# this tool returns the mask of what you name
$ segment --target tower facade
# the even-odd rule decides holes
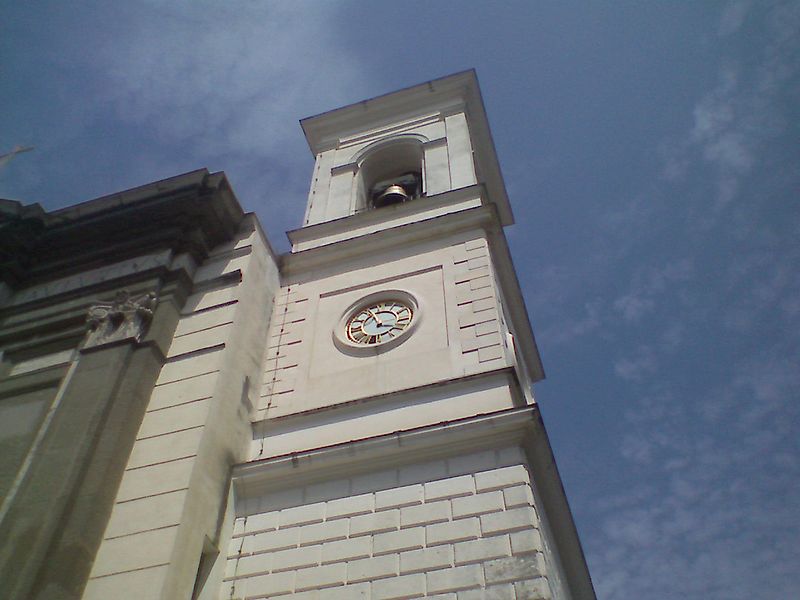
[[[197,171],[51,213],[6,200],[0,207],[0,416],[3,453],[0,457],[0,578],[7,598],[240,600],[273,597],[382,600],[408,598],[588,599],[595,595],[532,389],[544,373],[503,231],[513,220],[474,72],[464,72],[306,119],[301,124],[316,160],[302,227],[289,232],[291,252],[275,255],[254,216],[243,213],[223,173]]]
[[[293,250],[281,260],[281,289],[276,296],[249,461],[234,468],[235,519],[224,572],[229,599],[291,594],[305,598],[591,598],[594,594],[530,386],[544,375],[502,229],[513,221],[474,73],[466,72],[306,119],[301,123],[316,161],[303,228],[288,232]]]

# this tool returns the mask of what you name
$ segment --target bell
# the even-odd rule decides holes
[[[373,202],[374,208],[379,208],[390,205],[404,202],[410,199],[410,197],[404,188],[400,185],[394,184],[386,188]]]

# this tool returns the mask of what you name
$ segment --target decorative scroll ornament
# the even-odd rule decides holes
[[[117,293],[113,301],[97,303],[89,308],[87,319],[88,336],[85,348],[97,346],[132,338],[138,342],[142,339],[151,321],[158,297],[152,292],[136,297],[131,297],[128,291],[123,290]]]

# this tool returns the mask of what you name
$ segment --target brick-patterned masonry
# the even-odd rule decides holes
[[[504,351],[498,309],[498,303],[493,276],[490,269],[489,249],[485,238],[479,238],[457,244],[453,248],[455,279],[461,349],[468,366],[467,373],[485,370],[491,361],[504,360]]]
[[[408,466],[276,492],[261,499],[257,513],[237,519],[229,551],[223,597],[237,599],[285,596],[296,598],[391,600],[405,598],[432,598],[452,600],[491,598],[515,600],[551,598],[529,473],[518,448],[506,448]]]
[[[288,403],[295,388],[295,380],[301,351],[309,301],[298,292],[299,284],[282,287],[275,299],[265,362],[264,382],[262,387],[257,414],[259,420],[267,417],[271,408]]]

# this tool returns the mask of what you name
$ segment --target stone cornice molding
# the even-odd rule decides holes
[[[234,235],[244,214],[223,173],[211,173],[203,169],[67,208],[39,215],[36,228],[17,219],[11,222],[17,234],[10,236],[0,236],[0,279],[13,290],[17,290],[151,252],[168,248],[173,254],[188,253],[198,262],[204,259],[213,247]]]
[[[476,228],[492,218],[492,212],[484,206],[477,207],[381,230],[376,232],[319,246],[298,252],[281,255],[281,272],[284,278],[296,276],[311,270],[336,265],[344,261],[376,254],[397,247],[399,243],[408,244],[425,240],[440,238],[445,235]]]
[[[529,406],[426,426],[287,455],[240,464],[233,468],[233,479],[239,501],[271,491],[335,477],[343,477],[375,469],[375,465],[386,467],[412,463],[498,445],[521,444],[526,428],[531,424],[536,407]]]
[[[480,198],[482,203],[489,204],[485,199],[485,188],[480,185],[473,185],[433,195],[418,197],[403,203],[366,211],[288,231],[287,236],[293,246],[307,241],[328,237],[345,235],[350,231],[356,232],[365,227],[376,226],[391,219],[419,217],[420,221],[427,220],[426,213],[454,207],[454,212],[460,203],[475,198]],[[386,229],[392,229],[389,225]],[[293,260],[287,257],[287,261]]]

